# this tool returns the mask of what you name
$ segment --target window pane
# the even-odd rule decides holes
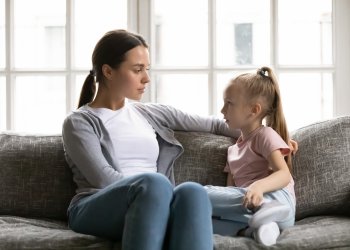
[[[155,35],[154,39],[155,59],[152,63],[161,66],[186,66],[208,66],[208,5],[207,1],[199,0],[179,0],[175,1],[171,0],[154,0],[154,27]]]
[[[245,65],[269,64],[270,60],[270,0],[221,0],[216,2],[216,30],[217,34],[216,39],[216,50],[217,54],[216,63],[220,66]]]
[[[0,131],[2,131],[6,130],[6,86],[5,77],[0,77]]]
[[[5,30],[5,0],[0,0],[0,68],[5,68]]]
[[[168,104],[186,112],[199,114],[204,115],[208,115],[208,76],[205,74],[165,74],[163,75],[156,75],[156,80],[155,82],[157,86],[156,93],[156,98],[158,103]]]
[[[286,118],[289,129],[291,131],[319,120],[331,118],[333,115],[333,82],[331,73],[284,73],[279,76],[282,99]]]
[[[91,58],[93,50],[98,40],[108,31],[116,29],[127,29],[127,0],[74,0],[74,30],[73,59],[73,65],[78,68],[91,68]]]
[[[279,18],[279,27],[278,31],[279,47],[279,62],[282,64],[303,65],[332,64],[332,0],[310,0],[306,1],[302,0],[281,0],[278,2]]]
[[[33,0],[29,1],[25,0],[14,0],[14,20],[15,24],[14,33],[14,44],[15,66],[17,68],[60,68],[65,67],[65,21],[66,17],[65,6],[65,1],[57,0]]]
[[[61,76],[36,76],[38,77],[30,76],[22,76],[20,77],[16,77],[15,88],[15,100],[14,125],[16,131],[22,131],[40,133],[61,133],[62,124],[66,114],[65,81],[65,77]]]
[[[238,73],[236,72],[231,72],[229,73],[218,73],[216,76],[216,106],[215,115],[222,116],[221,111],[222,108],[224,104],[223,97],[224,91],[232,79],[237,76]]]

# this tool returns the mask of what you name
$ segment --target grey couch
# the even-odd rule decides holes
[[[120,249],[120,243],[115,243],[97,237],[75,233],[67,227],[66,209],[75,191],[75,185],[72,181],[72,176],[64,158],[61,136],[18,135],[20,134],[1,133],[0,138],[0,249]],[[295,188],[297,198],[296,225],[282,232],[275,246],[265,247],[248,238],[214,235],[215,249],[350,249],[350,117],[340,117],[301,128],[293,133],[293,138],[298,141],[300,148],[293,161],[294,168]],[[178,183],[191,180],[203,184],[224,185],[226,177],[222,171],[226,161],[227,147],[233,143],[232,139],[216,135],[194,132],[176,132],[176,136],[185,148],[185,152],[175,163],[175,178]]]

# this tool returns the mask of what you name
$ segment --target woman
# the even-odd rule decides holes
[[[122,242],[122,249],[185,249],[198,250],[213,249],[211,213],[212,208],[205,189],[199,184],[189,182],[181,184],[174,188],[173,164],[177,157],[183,152],[183,148],[173,135],[173,130],[200,131],[232,135],[227,126],[222,120],[189,115],[171,107],[158,104],[144,104],[137,102],[128,102],[127,99],[140,100],[147,84],[150,80],[148,73],[150,63],[147,44],[141,36],[122,30],[115,30],[105,34],[96,45],[92,57],[93,67],[83,85],[79,102],[79,108],[66,118],[63,125],[63,141],[67,161],[72,170],[77,187],[77,194],[72,200],[68,209],[69,225],[76,232],[94,235]]]

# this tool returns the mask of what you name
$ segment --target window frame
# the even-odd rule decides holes
[[[0,76],[5,76],[6,94],[6,125],[5,130],[14,130],[14,122],[15,112],[14,108],[15,90],[14,84],[16,76],[35,76],[39,75],[44,76],[56,75],[65,77],[66,104],[66,115],[76,108],[76,103],[74,102],[76,85],[75,76],[85,73],[91,69],[85,68],[77,68],[72,65],[73,60],[74,28],[73,19],[74,21],[74,0],[65,0],[66,10],[66,24],[65,29],[66,47],[65,51],[66,55],[66,66],[63,68],[47,69],[43,68],[37,69],[15,68],[14,65],[14,0],[5,0],[5,68],[0,70]],[[128,0],[127,3],[128,4],[127,23],[128,28],[137,32],[138,28],[137,21],[138,0]]]
[[[271,64],[275,69],[278,75],[281,73],[304,72],[329,72],[333,73],[333,116],[350,115],[350,98],[347,97],[350,92],[350,85],[348,82],[350,78],[350,44],[346,42],[350,40],[350,30],[346,28],[350,26],[350,1],[344,0],[333,0],[332,6],[333,48],[333,65],[329,66],[315,67],[311,66],[307,67],[300,67],[282,66],[278,64],[278,55],[274,49],[278,45],[277,40],[277,8],[278,0],[270,0],[271,6]],[[66,0],[66,67],[61,69],[34,69],[36,70],[14,68],[14,55],[13,51],[14,43],[14,4],[13,0],[5,0],[5,68],[0,70],[0,76],[5,77],[6,93],[6,130],[14,130],[14,105],[15,91],[13,82],[16,76],[24,76],[37,75],[48,76],[52,75],[65,76],[66,102],[66,112],[67,114],[76,108],[74,103],[75,93],[75,75],[84,74],[90,69],[78,69],[72,67],[73,53],[72,49],[74,28],[72,22],[74,13],[73,9],[74,1]],[[208,73],[208,91],[209,95],[208,109],[211,115],[219,108],[216,105],[216,74],[235,71],[243,71],[255,69],[255,67],[218,67],[215,63],[215,8],[216,0],[207,0],[209,13],[208,18],[208,66],[195,68],[161,68],[153,66],[150,71],[152,81],[143,98],[142,101],[147,102],[156,102],[156,93],[155,74],[182,73]],[[152,11],[154,2],[153,0],[128,0],[128,16],[127,25],[129,30],[142,34],[149,43],[150,47],[151,63],[155,56],[152,52],[154,49],[154,36]]]
[[[270,64],[275,70],[277,76],[282,73],[294,73],[299,72],[316,73],[332,73],[333,77],[333,116],[350,115],[350,99],[347,97],[350,92],[350,86],[347,82],[350,78],[350,59],[350,44],[346,43],[350,38],[350,30],[345,27],[350,27],[350,18],[348,14],[350,11],[350,2],[345,0],[332,0],[332,18],[333,64],[321,66],[290,66],[279,64],[278,59],[278,0],[270,0],[271,16],[270,58],[271,58]],[[143,101],[150,102],[157,102],[156,94],[155,75],[161,74],[182,73],[208,73],[208,82],[209,94],[208,101],[210,115],[213,115],[218,108],[216,105],[216,74],[221,73],[237,71],[248,71],[256,69],[256,65],[248,66],[220,67],[216,65],[215,60],[216,47],[215,42],[216,28],[215,26],[216,12],[215,8],[217,0],[208,0],[208,61],[209,63],[207,67],[180,68],[160,67],[152,64],[151,71],[151,76],[152,82],[148,90],[145,94]],[[155,33],[153,29],[152,10],[154,0],[138,0],[141,7],[139,10],[139,32],[145,36],[150,45],[151,62],[155,60],[155,55],[151,53],[154,49]]]

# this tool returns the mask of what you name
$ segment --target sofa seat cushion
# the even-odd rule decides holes
[[[308,250],[315,249],[350,249],[350,218],[348,217],[320,216],[315,217],[311,217],[298,221],[295,226],[289,228],[283,231],[279,237],[275,245],[268,247],[264,247],[263,245],[256,243],[253,239],[242,237],[231,237],[216,235],[214,235],[215,245],[215,250],[225,250],[252,249],[250,250],[259,249],[303,249]]]
[[[97,250],[112,249],[112,242],[93,236],[76,233],[69,229],[66,222],[51,220],[32,219],[12,216],[0,216],[0,249],[14,250],[23,249],[91,249]]]

